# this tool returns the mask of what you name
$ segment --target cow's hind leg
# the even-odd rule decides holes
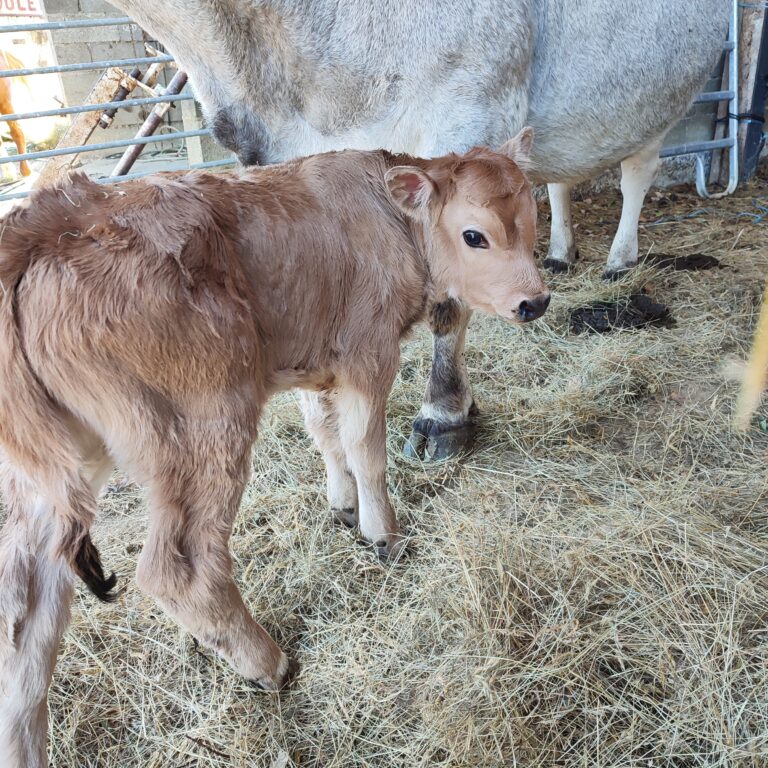
[[[551,213],[550,242],[547,256],[542,265],[554,273],[566,272],[576,261],[578,254],[575,242],[571,213],[571,185],[566,183],[552,183],[547,186]]]
[[[355,479],[348,465],[338,432],[339,426],[333,394],[324,392],[302,391],[300,395],[300,405],[308,432],[312,436],[323,455],[327,473],[327,490],[328,500],[333,516],[345,525],[352,528],[358,526],[358,508],[357,489]]]
[[[622,212],[618,229],[612,244],[603,278],[611,280],[615,279],[636,265],[638,260],[638,223],[645,197],[652,184],[659,166],[659,151],[663,140],[662,136],[635,154],[625,159],[621,165]]]
[[[406,455],[440,461],[471,449],[476,431],[474,418],[477,414],[470,387],[464,357],[465,333],[472,311],[453,299],[432,306],[429,315],[429,322],[433,335],[433,355],[431,372],[423,404],[418,416],[413,423],[413,430],[405,448]]]
[[[68,623],[73,590],[73,575],[68,563],[57,553],[58,535],[52,504],[33,490],[22,476],[6,465],[3,469],[3,483],[8,509],[8,517],[0,538],[0,764],[5,768],[45,768],[48,764],[46,749],[47,715],[47,695],[62,635]],[[99,444],[86,458],[84,470],[96,495],[108,476],[113,464]]]
[[[210,432],[210,422],[201,424],[197,436],[192,434],[188,440],[182,439],[173,448],[166,446],[166,454],[154,457],[155,473],[149,478],[150,502],[150,530],[138,564],[137,583],[141,589],[152,596],[183,627],[199,640],[221,654],[238,673],[264,689],[277,690],[287,682],[290,670],[288,658],[248,611],[233,577],[229,541],[234,521],[249,472],[252,437],[242,435],[238,423],[224,424],[219,420],[215,434]]]

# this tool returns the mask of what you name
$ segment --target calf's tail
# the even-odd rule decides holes
[[[116,575],[105,577],[99,553],[92,541],[89,532],[97,511],[96,499],[81,470],[81,455],[67,422],[66,411],[54,401],[30,366],[23,347],[17,315],[17,290],[30,264],[33,235],[27,229],[25,238],[8,231],[7,220],[2,228],[0,244],[0,442],[12,463],[23,471],[41,494],[52,503],[58,530],[58,553],[99,599],[108,602],[115,600]]]

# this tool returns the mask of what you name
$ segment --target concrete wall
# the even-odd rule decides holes
[[[143,42],[148,42],[156,48],[162,48],[158,41],[152,39],[135,24],[117,26],[55,30],[51,32],[53,45],[58,65],[142,57],[147,56]],[[123,17],[124,13],[102,0],[44,0],[48,20],[59,21],[98,17]],[[89,143],[101,142],[132,137],[151,109],[152,105],[119,110],[109,129],[97,128]],[[66,106],[72,106],[83,104],[103,70],[87,70],[79,72],[61,74]],[[166,114],[165,121],[166,128],[157,133],[184,130],[180,103]],[[146,149],[145,155],[182,146],[180,142],[161,142]],[[159,83],[165,85],[176,71],[166,67]],[[122,150],[111,150],[112,155]],[[125,66],[127,72],[133,67]]]

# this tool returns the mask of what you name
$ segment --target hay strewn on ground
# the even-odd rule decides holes
[[[134,768],[269,766],[542,766],[765,766],[768,762],[768,436],[757,424],[743,437],[729,428],[736,386],[723,370],[729,359],[745,359],[768,264],[768,221],[754,221],[768,197],[768,183],[763,177],[723,202],[700,201],[691,191],[652,194],[641,236],[641,250],[678,254],[702,252],[719,257],[726,268],[693,274],[645,269],[619,284],[604,284],[599,277],[620,210],[617,192],[596,194],[574,206],[582,258],[577,273],[553,279],[552,311],[531,327],[516,330],[494,319],[475,318],[469,334],[467,359],[484,423],[476,452],[464,460],[431,467],[406,460],[399,451],[420,401],[429,365],[429,336],[420,330],[408,345],[389,409],[391,490],[402,520],[413,536],[413,556],[397,567],[382,566],[344,530],[333,526],[326,511],[322,462],[305,433],[292,395],[277,399],[265,417],[253,473],[232,544],[239,579],[251,609],[304,667],[290,693],[259,695],[206,649],[195,650],[191,639],[139,592],[132,579],[146,517],[141,495],[131,486],[107,494],[95,536],[107,564],[130,582],[117,606],[101,606],[80,588],[51,694],[53,765]],[[569,336],[568,313],[584,302],[626,294],[643,286],[671,309],[676,326],[596,336]],[[542,204],[540,249],[546,251],[546,204]]]

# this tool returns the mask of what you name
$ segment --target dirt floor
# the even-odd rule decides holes
[[[390,487],[400,517],[412,536],[412,557],[397,566],[383,566],[345,530],[333,525],[326,508],[322,461],[305,433],[293,394],[274,400],[253,458],[254,472],[232,542],[239,580],[250,608],[303,667],[290,692],[261,695],[180,629],[136,589],[133,573],[147,522],[142,494],[119,476],[106,493],[95,537],[107,565],[119,573],[127,589],[116,605],[101,605],[79,587],[51,694],[52,765],[114,768],[404,766],[536,767],[667,766],[767,766],[768,751],[768,404],[743,436],[730,428],[739,362],[745,359],[768,266],[768,174],[763,176],[724,201],[703,201],[691,190],[651,193],[641,228],[641,253],[712,256],[721,264],[696,272],[646,265],[621,282],[607,284],[599,279],[621,208],[616,191],[602,192],[574,204],[581,259],[575,272],[552,279],[553,303],[545,318],[524,329],[476,316],[468,334],[467,361],[483,423],[476,450],[468,457],[436,466],[405,459],[400,450],[420,402],[430,364],[429,335],[421,329],[404,348],[402,369],[389,403]],[[670,310],[663,324],[599,334],[571,332],[571,312],[597,300],[608,302],[642,292]],[[546,254],[548,207],[540,204],[540,254]]]

